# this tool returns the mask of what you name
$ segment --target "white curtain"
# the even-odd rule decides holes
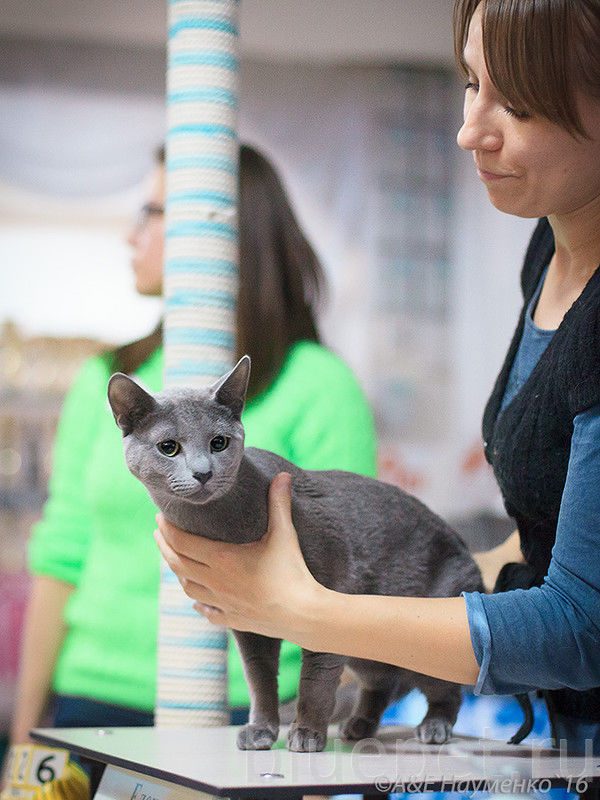
[[[0,42],[0,181],[34,193],[53,197],[90,198],[112,195],[140,182],[152,161],[153,148],[164,136],[164,54],[159,50],[54,42],[6,40]]]

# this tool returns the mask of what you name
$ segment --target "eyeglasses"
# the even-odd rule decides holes
[[[151,217],[162,216],[165,212],[164,206],[156,203],[145,203],[140,210],[136,222],[136,228],[140,229],[145,227]]]

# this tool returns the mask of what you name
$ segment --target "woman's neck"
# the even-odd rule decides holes
[[[557,215],[549,217],[555,240],[555,252],[550,262],[546,278],[535,310],[533,319],[537,326],[543,329],[554,330],[558,328],[567,312],[577,300],[600,263],[600,199],[577,212],[564,215]]]
[[[555,254],[553,266],[560,280],[571,286],[584,286],[600,264],[600,197],[597,197],[579,209],[565,214],[549,216],[549,221],[553,231],[555,243]]]

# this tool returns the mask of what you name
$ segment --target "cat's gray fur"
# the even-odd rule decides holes
[[[113,375],[109,384],[109,399],[118,425],[123,431],[127,466],[143,482],[166,518],[182,529],[213,539],[242,543],[258,540],[267,529],[267,498],[270,481],[278,472],[287,471],[292,475],[292,513],[304,558],[313,576],[324,586],[344,593],[444,597],[482,588],[479,571],[461,538],[444,522],[413,497],[391,485],[342,471],[305,471],[269,451],[244,447],[244,432],[240,419],[247,387],[251,360],[244,356],[232,371],[207,390],[175,388],[151,396],[124,374]],[[297,751],[315,751],[324,747],[339,678],[346,663],[357,676],[361,689],[354,712],[341,729],[346,739],[358,739],[374,735],[386,705],[416,687],[427,696],[428,710],[416,733],[423,742],[443,742],[450,738],[461,700],[460,686],[381,663],[304,650],[296,716],[288,734],[288,748]],[[251,698],[249,724],[242,728],[237,743],[243,749],[268,749],[277,738],[279,725],[277,693],[279,641],[255,634],[234,632],[244,665]],[[164,456],[156,445],[167,440],[179,442],[182,451],[174,457]],[[215,436],[227,436],[231,441],[223,452],[212,452],[210,444]]]

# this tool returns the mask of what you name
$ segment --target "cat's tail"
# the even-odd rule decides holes
[[[534,723],[534,718],[533,707],[528,693],[516,694],[515,697],[524,714],[524,719],[520,727],[514,735],[508,740],[508,744],[519,744],[531,733]]]

